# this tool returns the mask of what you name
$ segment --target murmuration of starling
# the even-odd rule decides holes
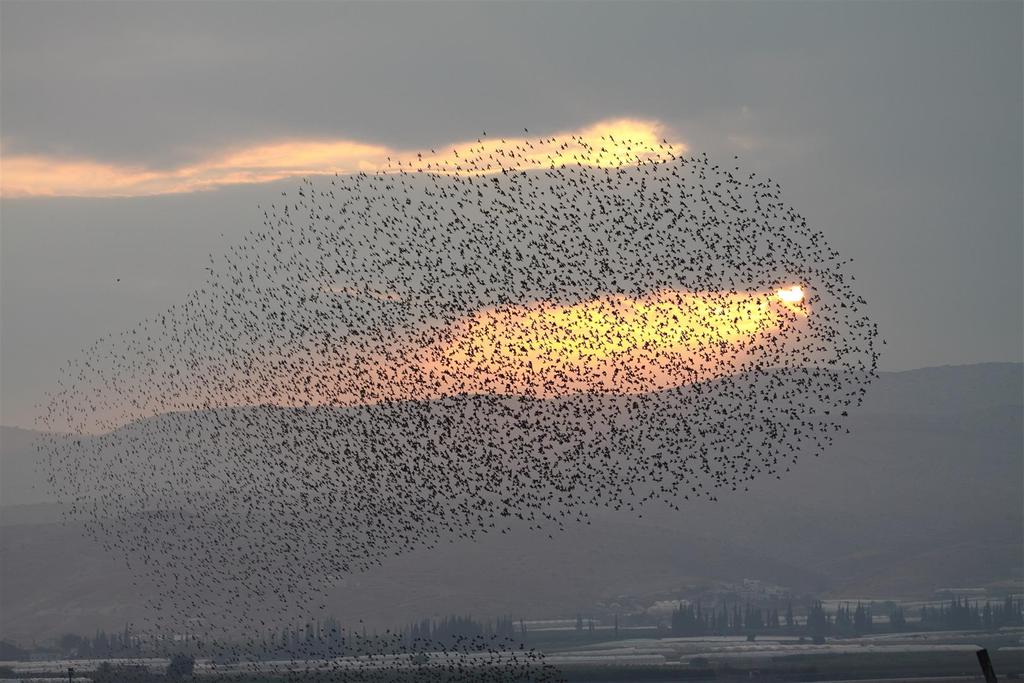
[[[125,555],[155,614],[147,632],[187,634],[258,670],[271,670],[253,654],[259,643],[232,638],[250,624],[280,634],[296,613],[321,614],[329,586],[418,546],[429,548],[525,524],[545,534],[568,533],[599,507],[635,514],[647,506],[668,505],[685,520],[687,501],[737,495],[758,478],[782,476],[800,457],[824,453],[876,375],[878,337],[844,259],[783,199],[777,182],[669,145],[577,137],[506,143],[489,140],[456,152],[452,164],[393,165],[377,172],[309,179],[263,208],[265,224],[211,260],[208,278],[179,304],[99,340],[64,367],[39,424],[56,435],[42,442],[52,486],[66,507],[108,550]],[[288,672],[366,681],[385,673],[417,680],[558,679],[541,655],[497,634],[452,642],[369,640],[345,631],[326,655],[295,640]]]

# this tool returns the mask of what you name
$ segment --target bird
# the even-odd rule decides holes
[[[252,671],[346,678],[407,675],[426,680],[558,680],[559,674],[537,651],[525,650],[507,618],[478,632],[462,621],[431,622],[390,634],[367,635],[356,614],[329,615],[328,589],[417,548],[434,552],[490,534],[508,534],[518,522],[552,538],[585,524],[599,509],[640,516],[657,504],[679,513],[693,500],[739,495],[757,479],[783,477],[803,456],[826,454],[877,375],[881,339],[847,262],[784,198],[778,182],[669,144],[609,133],[481,142],[442,157],[435,151],[378,170],[304,179],[264,209],[263,223],[215,255],[193,291],[127,329],[111,331],[67,362],[41,404],[41,444],[51,488],[100,545],[126,559],[153,615],[135,637],[156,642],[170,633],[190,634],[227,677],[234,662],[247,661]]]

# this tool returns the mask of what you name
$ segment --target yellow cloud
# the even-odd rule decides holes
[[[328,354],[299,344],[280,356],[288,362],[261,362],[261,373],[246,374],[243,393],[223,397],[221,405],[259,405],[272,398],[277,405],[362,405],[386,401],[429,400],[464,394],[483,394],[551,398],[579,393],[641,394],[719,378],[744,369],[744,363],[756,359],[764,341],[803,330],[812,312],[801,285],[771,291],[701,291],[660,290],[643,296],[609,295],[568,305],[536,302],[483,309],[442,327],[395,331],[391,340],[371,349],[362,344],[334,346]],[[363,296],[366,291],[347,287],[328,290],[340,295]],[[309,377],[319,378],[312,386]]]
[[[669,153],[686,152],[686,145],[668,140],[663,126],[655,121],[636,119],[616,119],[540,138],[481,138],[425,153],[343,139],[291,139],[219,151],[197,162],[165,170],[45,155],[0,155],[0,196],[9,198],[46,196],[127,197],[203,191],[230,185],[260,183],[291,177],[339,173],[422,170],[439,173],[499,173],[503,168],[525,170],[580,163],[600,167],[639,163]]]

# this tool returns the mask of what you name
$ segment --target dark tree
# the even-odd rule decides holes
[[[183,678],[190,678],[193,674],[195,661],[193,657],[182,653],[176,653],[171,658],[166,671],[167,678],[175,680]]]

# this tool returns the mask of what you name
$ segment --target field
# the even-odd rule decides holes
[[[611,682],[731,680],[798,681],[883,680],[980,680],[981,672],[975,652],[986,647],[1001,680],[1024,678],[1024,629],[1014,628],[989,633],[956,631],[889,634],[828,640],[825,644],[814,644],[796,637],[765,637],[750,641],[743,637],[656,638],[643,637],[566,647],[553,644],[541,648],[546,654],[545,663],[554,666],[566,681],[607,681]],[[427,672],[404,656],[369,659],[351,657],[327,661],[293,662],[261,662],[259,676],[254,676],[246,663],[224,666],[199,659],[195,672],[200,678],[218,676],[242,683],[289,680],[288,670],[305,670],[304,681],[354,680],[416,680]],[[54,661],[0,663],[0,670],[7,669],[3,677],[22,680],[66,678],[68,667],[75,667],[78,680],[88,680],[99,661]],[[154,658],[114,662],[141,666],[154,674],[152,680],[159,680],[168,660]],[[448,658],[435,652],[425,666],[435,674],[448,667]]]

